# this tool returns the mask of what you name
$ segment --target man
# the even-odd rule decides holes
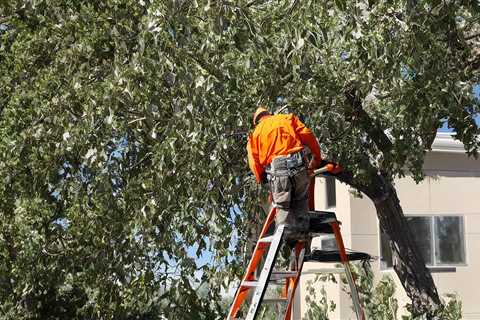
[[[287,237],[292,238],[311,230],[307,214],[308,210],[308,188],[310,179],[308,171],[317,168],[321,161],[320,147],[313,133],[293,114],[284,114],[272,115],[263,107],[259,107],[254,114],[253,121],[255,128],[253,132],[249,137],[247,146],[249,166],[259,183],[268,181],[274,205],[277,209],[276,218],[276,225],[285,224]],[[304,153],[304,146],[308,146],[313,156],[312,160],[307,166]]]

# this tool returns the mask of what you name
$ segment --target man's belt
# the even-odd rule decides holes
[[[305,167],[305,159],[303,150],[296,152],[288,155],[275,157],[270,164],[266,166],[267,173],[273,173],[278,172],[287,171],[300,168]]]

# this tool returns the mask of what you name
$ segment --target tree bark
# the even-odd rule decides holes
[[[410,310],[414,316],[425,315],[427,319],[435,319],[434,315],[441,304],[437,290],[430,272],[426,267],[423,258],[414,242],[394,186],[388,175],[383,173],[369,162],[367,155],[362,166],[369,172],[367,182],[360,182],[356,180],[351,172],[345,171],[336,176],[341,181],[348,184],[368,196],[374,203],[382,230],[390,237],[391,243],[394,269],[412,303]],[[356,87],[355,83],[351,83],[345,89],[344,93],[346,100],[346,105],[350,106],[350,114],[346,114],[347,118],[357,121],[366,134],[372,139],[379,150],[383,153],[384,157],[389,157],[393,145],[379,122],[371,117],[363,108],[362,101]],[[434,135],[429,143],[433,143]],[[416,2],[411,0],[413,7]]]
[[[393,267],[403,286],[407,295],[411,300],[411,310],[413,316],[424,315],[429,319],[435,319],[435,313],[441,305],[441,303],[437,290],[430,272],[427,268],[423,259],[417,247],[414,242],[413,237],[409,228],[393,184],[378,173],[372,174],[370,184],[366,185],[357,183],[349,171],[340,174],[336,177],[341,181],[346,183],[367,195],[374,202],[381,229],[390,236],[393,259]]]
[[[413,315],[427,314],[427,319],[433,319],[433,314],[441,304],[437,290],[430,272],[426,267],[423,258],[414,242],[413,237],[409,228],[397,195],[395,190],[392,185],[389,192],[384,199],[374,202],[381,228],[390,237],[393,259],[393,267],[401,282],[408,296],[412,302],[412,310]]]

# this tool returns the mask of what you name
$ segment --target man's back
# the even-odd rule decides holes
[[[274,157],[282,155],[288,155],[299,151],[303,148],[301,140],[296,131],[299,123],[302,123],[292,114],[285,115],[283,114],[266,116],[256,127],[251,137],[252,148],[258,150],[258,157],[259,163],[263,166],[270,163]]]

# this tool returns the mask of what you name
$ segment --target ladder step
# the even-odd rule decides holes
[[[309,211],[308,214],[310,217],[314,217],[318,219],[322,222],[325,223],[329,223],[337,221],[336,215],[334,212],[328,211]]]
[[[272,271],[270,278],[270,281],[274,281],[290,278],[296,277],[297,273],[296,271]]]
[[[310,255],[305,257],[305,261],[328,262],[341,262],[341,258],[340,254],[338,250],[313,250]],[[347,257],[349,261],[364,260],[371,260],[372,258],[368,253],[360,252],[347,252]]]
[[[309,211],[308,215],[310,220],[310,230],[312,237],[321,234],[333,234],[334,232],[331,225],[333,223],[340,223],[336,218],[336,214],[332,212],[322,211]]]
[[[295,277],[298,273],[295,271],[272,271],[271,275],[270,276],[269,281],[277,281]],[[243,281],[242,283],[242,287],[257,287],[258,285],[258,281],[252,280],[248,281]]]
[[[264,298],[262,302],[265,303],[284,303],[288,301],[288,299],[286,298]]]
[[[243,281],[241,285],[243,287],[257,287],[258,285],[258,281]]]
[[[265,238],[261,238],[257,241],[260,243],[271,243],[273,241],[274,237],[274,235],[270,235],[272,236],[263,237]]]

